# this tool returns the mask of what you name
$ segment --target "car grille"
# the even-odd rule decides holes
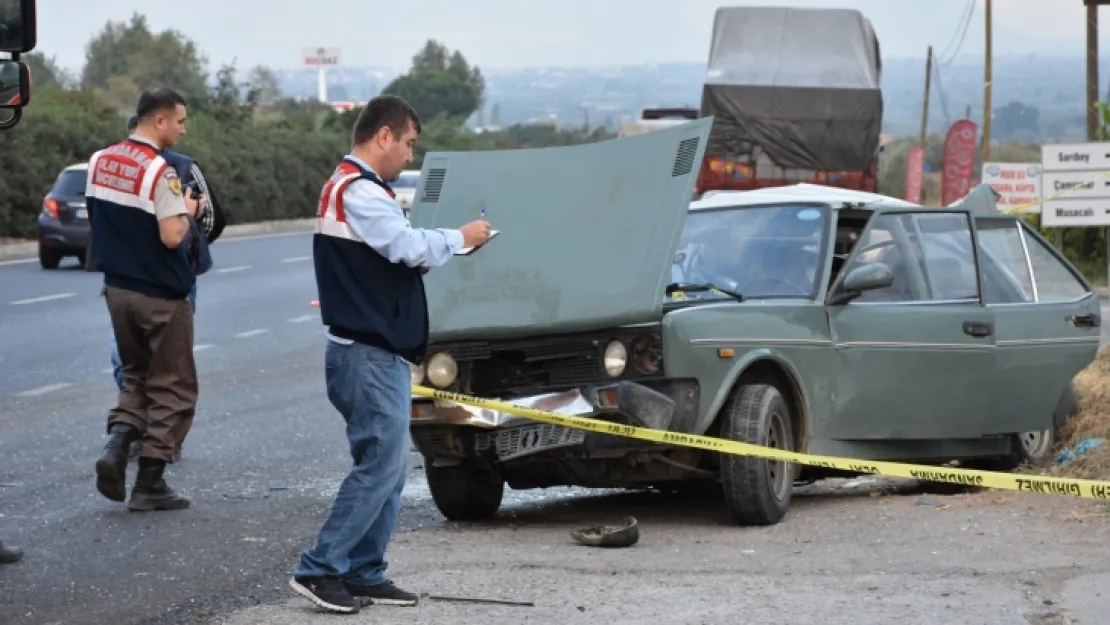
[[[600,344],[592,339],[522,344],[501,344],[479,343],[452,345],[445,348],[464,368],[469,364],[470,369],[465,391],[482,395],[498,394],[505,397],[532,392],[556,391],[608,380],[600,364]]]

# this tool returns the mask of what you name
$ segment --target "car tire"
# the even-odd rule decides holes
[[[488,518],[496,514],[501,504],[504,491],[504,480],[499,471],[467,462],[450,466],[437,466],[428,458],[425,463],[426,477],[433,500],[440,512],[448,519],[454,521],[470,521]]]
[[[720,466],[722,487],[727,505],[735,522],[744,526],[776,524],[784,518],[790,507],[796,468],[794,464],[748,456],[728,454],[721,457]],[[792,416],[787,403],[776,387],[765,384],[747,384],[736,388],[725,407],[721,422],[721,434],[724,439],[794,452]]]
[[[1042,468],[1051,465],[1055,458],[1054,452],[1062,429],[1069,419],[1078,410],[1078,398],[1074,383],[1070,383],[1061,396],[1054,410],[1052,428],[1039,432],[1023,432],[1014,435],[1013,445],[1015,460],[1015,468],[1024,464]]]
[[[40,265],[43,269],[50,270],[58,269],[62,256],[61,254],[55,251],[43,248],[40,244],[38,252]]]

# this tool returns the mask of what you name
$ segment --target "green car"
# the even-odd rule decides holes
[[[1050,461],[1055,435],[1075,406],[1071,379],[1094,359],[1100,343],[1100,302],[1083,276],[1036,232],[1015,217],[997,213],[993,191],[984,184],[952,207],[925,207],[882,196],[812,185],[709,194],[691,203],[691,190],[711,118],[637,136],[582,146],[501,152],[428,154],[413,211],[415,226],[448,228],[485,214],[500,236],[426,275],[431,327],[429,358],[412,375],[417,384],[530,407],[677,432],[701,434],[787,450],[853,458],[1010,470],[1022,463]],[[670,446],[534,422],[495,411],[413,396],[411,433],[425,461],[429,489],[439,510],[450,520],[479,519],[497,513],[505,490],[565,486],[682,489],[719,483],[733,517],[741,525],[777,524],[789,510],[794,483],[847,474],[831,470]]]

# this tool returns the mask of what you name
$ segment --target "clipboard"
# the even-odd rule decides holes
[[[499,230],[491,230],[489,237],[486,242],[480,245],[472,247],[459,249],[458,251],[454,252],[454,255],[459,256],[466,256],[471,254],[480,249],[494,239],[499,234]]]

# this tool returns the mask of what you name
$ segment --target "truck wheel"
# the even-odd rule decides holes
[[[779,522],[786,514],[790,506],[796,469],[794,464],[747,456],[727,454],[720,460],[721,479],[726,502],[735,521],[740,525],[771,525]],[[787,451],[795,451],[789,406],[775,386],[763,384],[750,384],[737,387],[725,407],[721,426],[722,438]]]
[[[471,463],[466,463],[450,466],[436,466],[430,459],[425,462],[426,477],[432,497],[439,511],[448,519],[454,521],[468,521],[484,519],[493,516],[500,507],[504,490],[504,479],[498,471]]]

